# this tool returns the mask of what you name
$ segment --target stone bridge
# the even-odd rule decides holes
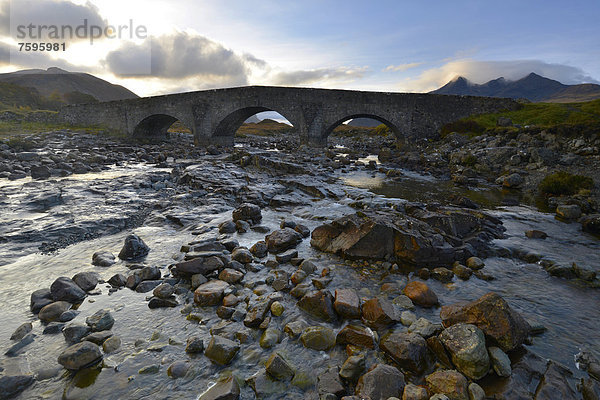
[[[232,145],[236,131],[248,117],[260,112],[276,111],[290,122],[303,143],[316,146],[325,146],[329,134],[339,125],[349,119],[362,117],[375,119],[389,126],[399,139],[412,140],[438,137],[440,128],[445,124],[470,115],[517,108],[518,104],[511,99],[427,94],[370,92],[342,90],[280,87],[249,86],[244,87],[199,91],[135,99],[65,106],[59,113],[63,120],[74,125],[100,125],[136,136],[164,136],[171,125],[178,120],[192,130],[196,145]]]

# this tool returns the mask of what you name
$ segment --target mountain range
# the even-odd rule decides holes
[[[531,72],[530,74],[516,81],[510,81],[501,77],[487,82],[483,84],[476,84],[461,76],[454,79],[442,87],[431,92],[437,94],[467,95],[493,97],[505,97],[519,99],[526,99],[533,102],[550,102],[559,103],[580,102],[592,100],[600,98],[600,85],[594,84],[588,84],[566,85],[558,81],[541,76]]]

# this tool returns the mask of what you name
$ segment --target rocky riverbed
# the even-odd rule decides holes
[[[415,144],[396,150],[390,137],[331,137],[329,149],[317,150],[299,146],[290,136],[240,138],[235,148],[194,149],[188,136],[176,136],[163,143],[140,145],[95,135],[64,131],[36,135],[0,146],[2,222],[0,226],[0,292],[3,322],[0,328],[0,398],[45,399],[161,398],[240,399],[480,399],[485,398],[598,399],[600,340],[597,330],[600,242],[597,237],[597,191],[547,200],[539,211],[535,188],[543,175],[558,167],[597,178],[599,142],[593,137],[564,138],[545,131],[525,130],[518,136],[503,138],[450,136],[441,142]],[[554,209],[572,211],[554,216]],[[539,155],[547,147],[554,155]]]

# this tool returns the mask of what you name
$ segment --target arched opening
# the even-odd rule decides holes
[[[248,107],[236,111],[230,114],[220,122],[215,131],[214,136],[231,136],[244,137],[250,135],[257,135],[266,136],[279,133],[284,133],[289,132],[294,129],[292,122],[274,110],[264,107]]]
[[[327,138],[330,136],[353,136],[357,135],[382,136],[401,137],[401,133],[398,127],[384,118],[370,114],[352,114],[344,117],[335,122],[325,129],[322,137]]]
[[[141,138],[147,137],[166,138],[173,135],[182,135],[186,136],[189,135],[190,139],[192,138],[192,130],[180,120],[173,116],[165,114],[153,114],[140,121],[134,129],[134,137]]]

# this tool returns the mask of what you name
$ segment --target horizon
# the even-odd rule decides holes
[[[450,4],[439,2],[432,5],[401,3],[383,0],[367,6],[356,1],[347,2],[340,8],[335,1],[324,4],[311,0],[300,5],[263,1],[250,4],[235,0],[226,6],[215,2],[132,0],[126,3],[115,0],[21,0],[17,1],[1,0],[0,7],[3,29],[0,33],[0,72],[57,67],[68,71],[88,73],[115,84],[121,85],[142,96],[251,85],[306,87],[387,92],[430,92],[461,75],[477,85],[502,76],[509,80],[517,80],[532,72],[565,84],[600,83],[600,68],[594,55],[599,53],[600,45],[594,38],[600,35],[594,16],[600,12],[600,5],[590,0],[577,2],[567,10],[558,2],[523,4],[515,0],[493,5],[483,5],[466,0]],[[17,35],[19,25],[80,25],[82,20],[101,27],[125,24],[148,31],[147,37],[109,39],[105,37],[94,38],[93,44],[84,39],[68,41],[65,51],[28,54],[17,51]],[[157,7],[165,11],[157,15],[151,11]]]

